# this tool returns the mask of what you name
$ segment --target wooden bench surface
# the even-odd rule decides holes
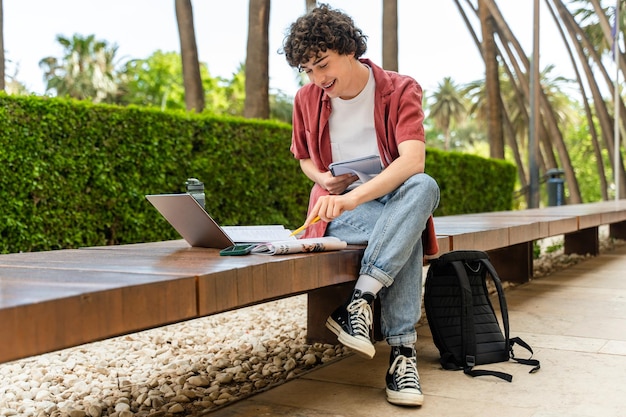
[[[363,248],[351,247],[343,251],[275,256],[256,255],[223,257],[214,249],[192,248],[182,240],[173,241],[67,250],[0,255],[0,319],[4,336],[0,348],[0,363],[164,325],[209,315],[280,298],[326,288],[353,281],[357,277]],[[572,233],[602,225],[626,221],[626,200],[508,212],[498,212],[434,218],[441,253],[459,249],[494,250],[555,235]]]
[[[192,248],[181,240],[130,245],[0,255],[0,321],[5,336],[0,344],[0,363],[15,359],[217,313],[356,279],[363,248],[356,247],[336,252],[274,256],[256,255],[223,258],[216,249]]]
[[[626,200],[603,202],[522,210],[458,215],[439,217],[434,218],[437,235],[448,236],[450,240],[449,250],[470,249],[483,250],[487,251],[558,235],[572,233],[585,229],[613,223],[626,222]]]

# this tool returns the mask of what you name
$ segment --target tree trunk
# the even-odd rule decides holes
[[[255,118],[268,119],[270,114],[269,103],[269,30],[270,0],[249,0],[249,17],[247,47],[247,51],[245,69],[245,92],[244,117],[251,118]]]
[[[383,0],[382,41],[383,39],[382,50],[383,68],[393,71],[398,71],[398,21],[397,0]]]
[[[613,44],[614,39],[612,33],[611,25],[608,20],[604,10],[602,9],[600,4],[598,0],[589,0],[593,7],[606,40],[609,46]],[[622,73],[626,73],[626,58],[623,53],[618,53],[619,65],[620,69]]]
[[[4,54],[3,19],[3,0],[0,0],[0,91],[5,91],[5,58]]]
[[[542,89],[540,87],[539,107],[542,117],[550,136],[551,142],[556,147],[570,194],[569,201],[574,204],[581,203],[582,201],[578,184],[567,149],[550,105]],[[513,55],[508,56],[512,60],[519,59],[523,66],[525,74],[530,72],[530,64],[526,56],[517,39],[513,34],[503,18],[494,0],[484,0],[491,14],[495,20],[499,35],[502,39],[502,43],[511,43],[516,50],[517,56]],[[517,74],[521,77],[521,73]]]
[[[497,51],[494,36],[494,24],[493,19],[484,3],[485,0],[478,0],[479,17],[482,31],[482,54],[485,65],[485,83],[487,104],[488,126],[488,140],[490,147],[490,157],[500,159],[504,159],[504,144],[502,120],[502,111],[500,95],[499,65],[497,59]]]
[[[585,114],[592,142],[600,183],[600,189],[602,197],[605,201],[609,199],[608,192],[608,187],[600,143],[598,137],[592,112],[581,75],[570,45],[563,30],[563,25],[559,24],[559,20],[553,7],[549,2],[546,2],[550,13],[555,23],[564,42],[574,70],[581,95],[583,106],[585,110]],[[575,39],[575,33],[569,33],[570,39]],[[565,25],[567,29],[570,26]]]
[[[526,176],[522,159],[516,139],[515,131],[510,120],[505,112],[503,113],[504,123],[504,129],[508,143],[512,150],[513,155],[518,171],[518,176],[522,189],[524,189],[528,186],[528,182]],[[527,197],[527,204],[528,202],[528,193],[524,193]],[[504,106],[504,103],[501,102],[501,105]]]
[[[305,0],[306,6],[306,10],[307,12],[313,10],[317,5],[317,0]]]
[[[612,121],[596,80],[595,75],[584,51],[587,50],[592,56],[594,51],[584,33],[575,21],[571,14],[560,0],[553,0],[553,3],[572,40],[572,43],[576,48],[580,63],[584,70],[588,85],[591,91],[597,118],[600,124],[601,130],[614,172],[617,172],[620,178],[620,188],[616,191],[621,199],[626,195],[626,174],[624,170],[623,161],[620,154],[618,161],[618,167],[614,165],[615,154],[613,145],[615,138],[614,138]],[[596,60],[596,69],[601,71],[604,67]]]
[[[512,112],[511,105],[505,105],[501,96],[499,98],[502,109],[502,116],[504,123],[504,131],[514,154],[515,160],[518,165],[518,172],[519,178],[523,190],[527,187],[528,180],[525,173],[524,168],[519,149],[525,147],[524,142],[519,140],[517,136],[527,131],[520,132],[515,130],[509,115]],[[526,106],[526,101],[529,94],[529,89],[528,82],[525,76],[516,77],[509,64],[503,59],[503,67],[508,76],[518,102],[516,108],[524,122],[524,126],[528,126],[529,120],[528,112]],[[556,158],[550,143],[548,139],[548,135],[544,133],[541,137],[543,147],[540,147],[539,163],[541,170],[545,171],[547,166],[557,166]],[[481,44],[472,25],[459,1],[455,0],[457,7],[480,53],[481,51]],[[518,74],[524,74],[517,62],[513,59],[512,63],[514,72]],[[478,18],[478,10],[474,9],[470,1],[466,0],[468,6]],[[505,54],[512,55],[510,50],[508,44],[503,44]],[[496,48],[496,53],[502,56],[503,52]],[[529,195],[525,193],[527,200]],[[543,132],[546,131],[544,126]]]
[[[604,62],[601,58],[599,52],[594,49],[593,46],[587,37],[581,35],[581,39],[585,48],[587,48],[590,56],[594,61],[598,67],[597,70],[603,75],[609,91],[614,91],[614,80],[608,73],[604,65]],[[621,125],[620,127],[622,135],[626,135],[626,107],[620,95],[619,100],[619,107]],[[626,74],[626,56],[619,49],[618,57],[622,74]],[[608,26],[608,22],[601,8],[602,15],[598,16],[599,22],[605,22]],[[609,46],[613,40],[609,33],[608,38]],[[595,8],[600,6],[596,5],[597,0],[591,0]],[[612,61],[614,58],[613,53],[611,57]]]
[[[204,91],[200,74],[199,61],[196,43],[191,0],[175,0],[175,8],[179,32],[184,84],[186,109],[190,111],[194,110],[198,113],[204,111]]]

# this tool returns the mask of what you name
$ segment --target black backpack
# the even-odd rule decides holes
[[[491,375],[512,382],[512,375],[503,372],[486,370],[473,370],[473,366],[512,360],[534,367],[529,373],[535,373],[540,367],[539,360],[532,359],[532,348],[519,338],[509,338],[508,311],[501,282],[486,253],[481,251],[453,251],[431,261],[425,283],[424,304],[428,322],[435,345],[439,349],[441,366],[445,369],[454,370],[463,369],[465,373],[471,376]],[[497,291],[504,334],[502,331],[488,293],[486,275],[490,275]],[[531,353],[531,358],[526,359],[515,358],[513,351],[514,343],[524,347]]]

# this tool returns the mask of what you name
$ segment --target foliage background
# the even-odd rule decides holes
[[[0,95],[0,207],[0,252],[33,251],[175,239],[180,237],[147,201],[144,195],[182,192],[187,178],[196,177],[205,183],[207,209],[218,223],[225,225],[266,224],[282,224],[290,228],[298,227],[305,217],[311,183],[301,172],[298,163],[290,153],[291,127],[286,123],[180,112],[169,112],[133,107],[120,107],[65,99]],[[441,189],[441,203],[436,215],[511,209],[516,170],[510,163],[457,153],[428,149],[426,172],[437,180]]]

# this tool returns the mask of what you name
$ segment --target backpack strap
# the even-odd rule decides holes
[[[509,347],[510,355],[511,359],[521,364],[528,365],[534,367],[528,373],[533,373],[537,372],[540,368],[540,361],[536,359],[532,359],[532,356],[534,353],[531,347],[519,337],[516,337],[509,340]],[[516,358],[513,351],[513,345],[517,344],[525,348],[531,353],[531,357],[527,359],[520,358]]]
[[[463,347],[462,351],[464,367],[464,370],[470,369],[475,365],[476,343],[474,331],[473,298],[471,286],[467,275],[464,263],[458,260],[454,260],[451,264],[455,270],[459,281],[459,285],[461,293],[461,319],[462,339]]]
[[[497,290],[504,330],[505,339],[509,349],[509,355],[511,359],[521,364],[532,366],[534,367],[528,373],[536,373],[540,368],[540,361],[532,358],[534,353],[531,347],[519,337],[511,338],[509,336],[509,332],[508,309],[504,295],[504,291],[499,277],[495,269],[488,258],[480,259],[487,269],[492,278]],[[531,353],[531,357],[527,359],[516,358],[514,354],[513,347],[516,343],[526,349]]]
[[[466,267],[466,263],[459,260],[455,260],[451,262],[459,279],[459,283],[461,288],[462,302],[461,319],[464,362],[463,370],[465,374],[473,377],[480,376],[494,376],[510,382],[513,380],[511,375],[503,372],[488,370],[474,370],[476,349],[476,343],[474,329],[473,298],[471,286],[467,274]],[[472,253],[469,260],[484,261],[483,252]],[[466,256],[465,261],[468,260]]]

